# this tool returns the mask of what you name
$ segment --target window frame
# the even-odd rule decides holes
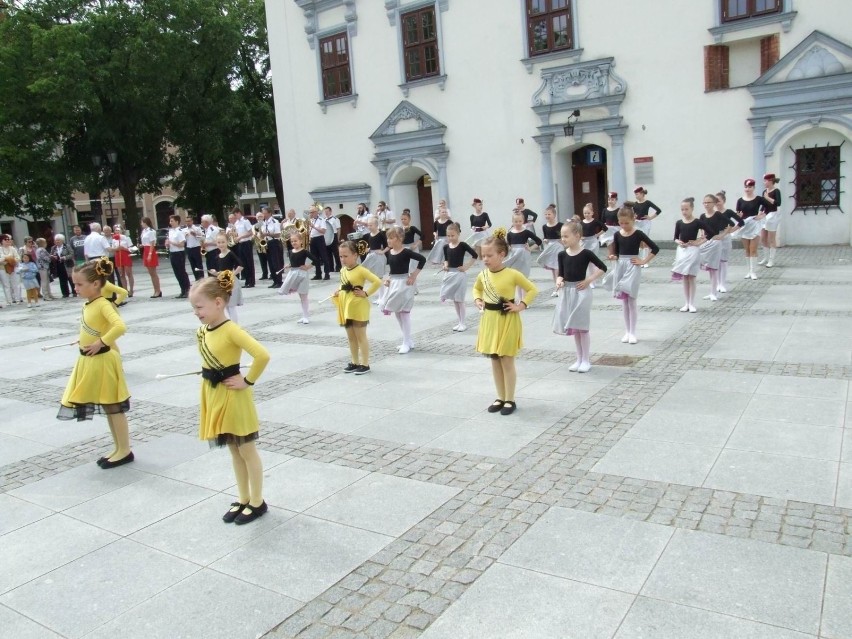
[[[720,24],[723,24],[767,16],[776,14],[780,14],[784,12],[784,0],[772,0],[775,4],[775,8],[769,10],[757,11],[754,4],[759,0],[745,0],[747,6],[746,13],[738,15],[734,17],[729,17],[726,10],[729,0],[719,0],[720,18]]]
[[[408,99],[411,89],[427,85],[437,84],[440,90],[444,91],[447,78],[446,72],[447,66],[444,55],[443,38],[442,16],[449,8],[450,0],[383,0],[390,26],[395,27],[398,31],[397,40],[398,63],[400,82],[399,87],[404,97]],[[406,57],[404,51],[404,25],[403,16],[422,10],[428,7],[434,7],[436,42],[438,73],[419,77],[419,79],[407,80],[406,65]]]
[[[525,4],[527,56],[532,59],[545,55],[559,53],[574,50],[576,31],[574,27],[574,3],[570,0],[524,0]],[[563,15],[568,17],[567,31],[569,40],[567,46],[556,46],[554,41],[553,19]],[[548,48],[536,51],[533,48],[535,41],[534,21],[539,22],[544,20],[546,27]],[[539,13],[533,14],[533,2],[545,2],[545,10]],[[552,4],[556,1],[564,1],[564,7],[553,9]]]
[[[814,209],[836,207],[840,207],[841,191],[841,145],[825,145],[827,146],[807,147],[795,149],[795,182],[796,188],[794,197],[796,209]],[[833,171],[819,170],[803,173],[802,168],[804,163],[801,156],[805,154],[826,154],[830,152],[836,154]],[[809,185],[816,183],[819,190],[819,201],[802,201],[800,196],[804,182]],[[825,190],[823,184],[827,180],[833,180],[835,197],[830,201],[823,200]],[[808,180],[803,180],[803,176],[807,176]]]
[[[438,10],[435,4],[424,5],[400,13],[399,19],[400,39],[402,51],[403,66],[402,71],[403,79],[406,84],[414,83],[441,76],[441,55],[438,28]],[[420,64],[422,72],[417,75],[409,75],[410,68],[408,58],[410,53],[416,51],[420,53]],[[419,38],[414,42],[408,42],[407,21],[413,17],[417,17],[416,34]],[[425,15],[431,16],[433,36],[428,39],[423,39],[423,22],[420,18]],[[426,71],[427,61],[426,53],[430,49],[434,49],[434,59],[435,69],[431,72]]]
[[[336,32],[322,35],[317,38],[317,45],[322,96],[322,101],[327,102],[350,98],[354,95],[354,88],[352,76],[352,65],[351,46],[348,32],[345,28]],[[336,51],[336,43],[341,40],[345,43],[345,62],[338,61],[334,64],[326,65],[324,45],[330,42]],[[348,85],[348,92],[338,92],[332,95],[328,92],[329,78],[332,74],[337,74],[336,82],[340,85],[340,72],[345,68]]]

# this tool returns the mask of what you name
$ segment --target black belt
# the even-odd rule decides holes
[[[359,286],[353,286],[352,284],[346,283],[348,284],[342,284],[340,288],[341,291],[347,292],[351,292],[355,290],[363,290],[363,287]]]
[[[104,345],[93,355],[97,355],[105,353],[111,350],[109,345]],[[84,349],[80,349],[81,356],[82,355],[88,355],[88,352],[83,350]]]
[[[236,364],[220,369],[202,368],[201,374],[202,378],[208,380],[211,384],[214,387],[228,378],[240,374],[240,364]]]
[[[508,311],[504,305],[508,303],[514,303],[513,300],[501,298],[500,303],[494,303],[484,302],[484,309],[492,311],[498,311],[505,315]]]

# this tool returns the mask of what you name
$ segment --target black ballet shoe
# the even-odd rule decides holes
[[[237,502],[233,502],[230,509],[224,514],[222,518],[223,522],[228,523],[232,523],[248,505],[248,503],[244,504]]]
[[[162,292],[159,293],[155,295],[150,296],[151,299],[157,298],[161,298],[162,296]]]
[[[504,400],[497,399],[487,409],[489,413],[493,413],[500,412],[503,408],[505,404]]]
[[[241,510],[234,520],[235,524],[240,525],[247,524],[260,517],[268,511],[268,507],[264,500],[260,506],[254,507],[247,504],[243,510],[250,510],[249,514],[247,515]]]
[[[134,455],[132,451],[128,455],[121,459],[115,461],[111,461],[107,459],[100,464],[99,464],[102,469],[109,469],[124,465],[134,461]]]
[[[516,405],[514,401],[506,401],[500,412],[501,415],[509,415],[513,413],[516,409]]]
[[[98,466],[102,466],[103,462],[108,461],[108,457],[101,457],[96,462]]]

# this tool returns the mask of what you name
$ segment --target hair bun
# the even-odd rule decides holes
[[[235,284],[235,277],[233,271],[229,270],[225,270],[218,273],[216,277],[219,286],[226,294],[231,294]]]
[[[492,236],[500,239],[505,240],[507,236],[507,230],[503,227],[495,227],[492,232]]]
[[[108,277],[112,275],[114,270],[113,264],[107,257],[103,257],[95,262],[94,270],[97,274],[102,277]]]

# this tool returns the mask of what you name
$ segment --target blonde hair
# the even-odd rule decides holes
[[[103,258],[88,262],[74,267],[73,272],[81,274],[86,281],[91,282],[98,282],[102,285],[106,284],[106,279],[113,273],[114,267],[111,261],[107,258]]]
[[[562,225],[562,230],[566,230],[575,235],[582,236],[582,227],[580,223],[576,221],[573,220],[566,222]]]
[[[620,221],[622,219],[635,220],[635,212],[633,207],[631,203],[626,203],[619,210],[617,217]]]
[[[232,271],[226,270],[220,272],[215,276],[206,277],[197,281],[192,285],[191,292],[198,294],[213,300],[220,298],[226,303],[230,300],[231,295],[235,282],[235,277]]]
[[[397,226],[393,226],[386,231],[386,237],[390,239],[391,238],[402,240],[404,239],[404,232],[402,228]]]

